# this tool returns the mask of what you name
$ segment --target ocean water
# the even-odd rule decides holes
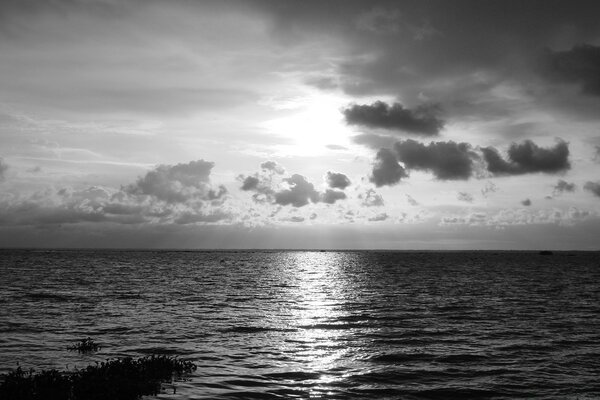
[[[83,366],[112,357],[170,354],[195,361],[200,366],[188,381],[177,383],[177,394],[160,394],[163,399],[323,398],[430,399],[503,398],[600,399],[600,253],[556,253],[550,256],[524,252],[344,252],[245,251],[231,252],[111,251],[4,251],[0,251],[0,374],[17,366],[64,369]],[[82,355],[67,351],[66,347],[89,335],[103,347],[96,354]]]

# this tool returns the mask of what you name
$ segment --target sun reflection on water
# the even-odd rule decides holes
[[[326,395],[326,387],[341,377],[337,372],[343,370],[344,360],[348,358],[348,348],[345,344],[349,339],[349,333],[342,322],[349,312],[345,307],[349,302],[347,297],[350,292],[342,267],[344,254],[332,252],[298,252],[289,254],[289,262],[294,265],[296,286],[295,296],[298,304],[291,310],[293,323],[297,329],[290,335],[288,343],[294,347],[305,371],[316,375],[312,385],[315,398],[319,395]]]

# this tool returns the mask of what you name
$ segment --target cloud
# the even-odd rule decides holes
[[[561,179],[557,181],[557,183],[554,187],[553,192],[554,196],[559,195],[565,192],[574,192],[577,186],[573,183],[569,183]]]
[[[471,146],[467,143],[457,143],[452,141],[444,142],[432,142],[427,145],[423,144],[409,138],[408,140],[397,142],[394,147],[399,161],[403,162],[406,169],[411,170],[411,169],[431,171],[437,179],[446,180],[467,179],[471,177],[473,173],[473,160],[478,158],[477,154],[472,151]]]
[[[528,198],[521,201],[521,204],[524,206],[531,206],[532,203],[530,199]]]
[[[246,191],[252,190],[256,190],[260,182],[260,181],[257,177],[253,176],[248,176],[243,179],[243,183],[241,187],[241,190]]]
[[[335,188],[343,190],[351,184],[351,182],[345,174],[328,171],[326,177],[327,183],[330,188]]]
[[[585,190],[589,191],[595,195],[595,196],[600,197],[600,181],[596,182],[589,181],[585,183],[584,188]]]
[[[396,156],[390,149],[380,149],[377,153],[371,176],[368,179],[378,187],[386,185],[395,185],[403,178],[407,177],[408,175],[402,166],[397,161]]]
[[[285,169],[280,165],[274,161],[268,161],[261,163],[260,168],[265,171],[270,171],[280,175],[285,173]]]
[[[372,217],[368,218],[368,221],[374,222],[378,222],[387,220],[389,217],[390,216],[386,213],[380,213]]]
[[[457,197],[458,200],[461,201],[471,203],[475,200],[474,199],[472,195],[466,192],[458,192]]]
[[[378,101],[370,105],[352,105],[344,110],[343,113],[348,124],[359,125],[365,126],[371,128],[379,128],[402,131],[426,136],[437,135],[444,126],[444,121],[438,118],[439,107],[432,105],[422,105],[412,110],[405,108],[400,103],[393,103],[391,106],[381,101]]]
[[[315,189],[313,184],[308,182],[302,175],[294,174],[290,178],[283,179],[288,185],[290,189],[285,189],[275,193],[275,203],[281,205],[291,205],[295,207],[302,207],[306,205],[310,202],[317,203],[320,197],[318,192]]]
[[[491,147],[482,148],[483,155],[487,163],[487,170],[495,175],[515,175],[540,172],[547,173],[556,173],[570,169],[570,164],[568,159],[569,153],[568,143],[561,140],[554,147],[548,148],[542,148],[538,146],[529,139],[520,144],[512,143],[508,151],[508,162],[503,159],[495,148]]]
[[[0,182],[4,181],[5,179],[6,171],[7,171],[9,167],[4,161],[1,157],[0,160]]]
[[[329,144],[325,146],[325,147],[331,150],[348,150],[347,147],[335,144]]]
[[[418,201],[408,194],[406,194],[406,198],[408,202],[411,206],[418,206],[421,204]]]
[[[374,189],[369,189],[364,193],[359,194],[357,198],[361,200],[361,205],[368,207],[380,207],[384,205],[384,201],[381,195],[377,194]]]
[[[595,96],[600,96],[600,47],[587,44],[580,44],[567,51],[557,51],[547,50],[542,61],[542,72],[545,77],[556,82],[561,82],[579,84],[583,93]]]
[[[126,187],[126,191],[131,194],[138,195],[148,195],[170,203],[184,203],[190,200],[216,200],[222,198],[226,193],[226,189],[221,185],[216,191],[209,185],[209,175],[215,163],[202,160],[196,160],[186,164],[166,165],[160,165],[151,171],[147,172],[145,176],[138,179],[136,183]]]
[[[498,191],[498,187],[492,182],[488,181],[485,185],[481,190],[481,192],[484,197],[489,197],[487,196],[491,193],[494,193]]]
[[[337,200],[342,200],[347,198],[346,194],[344,192],[336,190],[328,189],[321,195],[320,201],[324,203],[330,204],[334,204]]]

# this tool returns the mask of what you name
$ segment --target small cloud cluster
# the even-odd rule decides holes
[[[279,182],[275,181],[274,174],[280,175],[285,172],[284,168],[272,161],[268,161],[261,164],[261,172],[249,176],[241,175],[237,177],[242,183],[241,190],[254,192],[253,201],[260,203],[275,204],[281,206],[303,207],[311,203],[319,203],[334,204],[336,201],[348,198],[343,191],[334,189],[343,189],[350,185],[350,181],[346,175],[329,171],[326,176],[327,183],[329,188],[322,192],[317,191],[312,183],[311,183],[303,176],[299,174],[294,174],[286,178],[280,178]]]
[[[564,171],[570,169],[570,163],[568,159],[569,153],[568,143],[560,140],[554,147],[546,148],[542,148],[529,140],[527,140],[520,144],[512,143],[508,150],[508,161],[504,160],[500,155],[497,149],[491,147],[481,148],[482,152],[487,165],[487,170],[495,175],[517,175],[529,173],[555,173]]]
[[[400,131],[427,136],[437,135],[444,126],[444,121],[438,118],[439,107],[434,105],[423,105],[418,107],[413,110],[406,108],[398,103],[394,103],[390,106],[386,102],[378,101],[370,105],[352,105],[342,111],[348,124],[365,126],[371,128],[380,128]]]
[[[471,203],[474,201],[474,197],[470,194],[466,192],[458,192],[457,197],[458,200],[461,201]]]
[[[563,194],[561,193],[570,192],[574,192],[577,186],[573,183],[569,183],[564,180],[560,179],[562,180],[558,180],[556,185],[554,186],[553,191],[553,195],[557,196]]]
[[[380,207],[384,205],[384,201],[381,195],[377,194],[375,190],[369,189],[364,193],[358,194],[358,199],[361,200],[361,205],[367,207]]]
[[[597,182],[589,181],[585,183],[584,188],[586,190],[590,192],[595,195],[595,196],[600,197],[600,181]]]

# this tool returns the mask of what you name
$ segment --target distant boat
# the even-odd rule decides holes
[[[539,254],[542,255],[553,255],[553,252],[548,250],[543,250],[545,251],[540,251]]]

